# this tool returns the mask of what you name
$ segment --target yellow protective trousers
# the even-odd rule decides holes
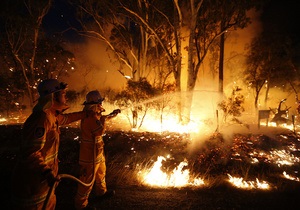
[[[77,193],[75,197],[75,205],[76,209],[80,209],[85,207],[88,203],[88,198],[93,188],[97,197],[98,196],[104,195],[107,190],[105,178],[106,172],[106,167],[104,151],[104,143],[102,137],[104,130],[104,117],[100,121],[100,117],[95,115],[96,116],[91,116],[81,121],[82,140],[80,144],[79,162],[80,168],[80,174],[79,178],[82,182],[86,183],[91,183],[91,186],[85,186],[79,183]]]
[[[97,195],[102,195],[107,191],[105,178],[106,172],[106,168],[105,159],[104,155],[99,155],[98,158],[97,163],[93,164],[94,163],[80,163],[80,180],[85,183],[91,183],[91,185],[89,186],[85,186],[81,184],[78,184],[78,187],[77,192],[75,198],[75,205],[76,209],[81,209],[87,206],[89,196],[93,188],[94,188],[96,196]],[[93,181],[92,183],[90,182]]]

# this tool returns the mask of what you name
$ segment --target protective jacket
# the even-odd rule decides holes
[[[80,145],[79,161],[80,169],[80,180],[85,183],[92,183],[88,186],[80,185],[79,183],[77,193],[75,197],[75,205],[76,209],[81,209],[88,205],[88,198],[94,186],[96,196],[100,196],[104,194],[107,190],[105,178],[106,172],[106,167],[104,149],[104,142],[102,138],[105,131],[105,122],[106,120],[116,116],[118,114],[113,112],[111,114],[103,116],[99,114],[92,115],[85,119],[81,120],[81,125],[82,139]]]
[[[21,141],[21,146],[18,161],[12,175],[12,202],[17,206],[16,209],[42,209],[48,192],[50,188],[45,177],[46,174],[50,172],[57,176],[58,170],[58,152],[60,140],[59,138],[60,132],[59,126],[68,124],[86,117],[86,112],[84,111],[66,114],[58,113],[56,111],[49,109],[45,110],[41,109],[34,109],[32,113],[25,122],[23,126],[23,138]],[[55,209],[56,197],[53,192],[48,202],[47,209]]]

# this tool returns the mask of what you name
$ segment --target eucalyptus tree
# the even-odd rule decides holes
[[[106,44],[108,51],[113,53],[114,57],[119,63],[120,66],[118,70],[127,80],[127,84],[146,84],[144,81],[150,82],[153,87],[162,89],[170,82],[169,79],[172,72],[168,62],[164,57],[165,52],[150,29],[155,30],[162,35],[160,37],[165,43],[171,39],[166,40],[169,35],[166,31],[164,24],[154,8],[148,1],[138,0],[128,0],[124,1],[112,0],[92,0],[88,1],[84,0],[74,0],[70,1],[77,10],[77,17],[80,23],[81,28],[77,28],[73,27],[79,34],[88,39],[94,39],[102,42]],[[130,110],[132,114],[132,126],[137,127],[137,120],[141,115],[144,119],[147,109],[141,105],[137,106],[133,105],[146,98],[138,94],[140,86],[136,85],[131,86],[127,85],[127,89],[121,93],[127,93],[119,95],[118,101],[124,101],[129,100],[132,106]],[[148,23],[154,24],[154,26],[146,28],[139,20],[143,20]],[[160,2],[160,6],[165,5],[164,2]],[[137,87],[137,90],[132,90]]]
[[[299,85],[299,67],[297,63],[293,61],[293,57],[295,56],[291,40],[288,36],[277,35],[269,36],[269,34],[263,33],[254,39],[248,49],[246,61],[246,67],[244,73],[244,80],[254,91],[254,104],[255,108],[258,108],[258,102],[261,91],[265,85],[266,90],[264,100],[265,106],[267,107],[268,96],[270,88],[278,88],[284,91],[294,91],[297,96]]]
[[[99,1],[93,0],[89,1],[79,0],[73,0],[74,5],[81,9],[77,12],[82,23],[83,30],[78,30],[79,33],[87,37],[93,38],[104,41],[110,50],[114,52],[118,60],[131,70],[132,79],[137,81],[141,78],[148,76],[151,69],[156,69],[154,76],[158,76],[158,84],[163,88],[172,72],[176,86],[176,91],[181,92],[181,67],[182,57],[181,53],[182,35],[182,15],[177,13],[180,6],[178,3],[174,5],[172,0],[164,1],[121,0],[103,1]],[[123,76],[127,75],[121,67],[119,71]]]
[[[174,3],[172,0],[162,1],[151,0],[149,1],[140,1],[147,5],[148,10],[137,10],[133,3],[133,2],[124,1],[120,4],[121,12],[132,19],[137,24],[141,26],[151,37],[151,44],[157,53],[156,56],[160,62],[163,62],[162,71],[159,71],[159,75],[165,75],[164,79],[168,78],[172,72],[176,92],[180,93],[182,87],[181,83],[182,71],[182,42],[184,38],[182,20],[183,19],[178,2]],[[174,101],[178,108],[179,121],[182,121],[182,101],[176,97]],[[145,12],[151,12],[146,16]],[[166,89],[162,85],[161,90]],[[165,85],[165,82],[161,83]]]
[[[8,47],[13,58],[15,65],[9,68],[13,71],[22,71],[22,79],[27,89],[30,101],[30,105],[32,106],[34,100],[33,91],[35,84],[36,69],[35,65],[38,46],[38,40],[40,33],[40,28],[42,24],[43,17],[46,15],[50,8],[51,4],[51,0],[47,0],[35,2],[29,1],[21,1],[23,0],[14,1],[14,4],[7,0],[8,1],[2,1],[2,5],[5,9],[1,17],[5,27],[5,35],[4,40],[8,43]]]
[[[129,121],[132,128],[140,128],[142,125],[147,112],[151,106],[153,106],[154,101],[150,101],[147,103],[144,102],[157,95],[158,90],[151,85],[145,78],[141,78],[137,81],[129,80],[127,82],[126,88],[115,96],[115,105],[116,105],[123,109],[126,116]]]
[[[226,34],[228,32],[231,30],[235,30],[239,28],[243,29],[244,28],[251,23],[251,21],[249,17],[247,17],[246,12],[250,10],[251,8],[256,7],[256,9],[259,9],[263,1],[256,3],[252,1],[219,1],[217,4],[217,8],[221,8],[219,13],[220,17],[220,29],[219,29],[221,33],[219,40],[219,68],[218,66],[219,72],[219,91],[222,95],[223,93],[224,70],[224,53]]]
[[[172,72],[176,86],[176,91],[184,93],[178,103],[178,112],[179,120],[183,123],[183,115],[187,123],[190,119],[190,110],[193,97],[193,91],[195,87],[200,67],[202,66],[211,46],[217,41],[220,36],[230,29],[233,29],[245,27],[249,20],[246,12],[254,6],[255,1],[241,0],[243,1],[219,0],[167,0],[163,1],[151,0],[140,0],[136,1],[130,0],[92,1],[77,0],[80,2],[81,14],[81,20],[84,20],[85,29],[81,32],[87,36],[104,40],[110,48],[114,51],[118,58],[128,66],[133,74],[144,69],[152,49],[159,49],[160,58],[167,62],[168,66],[167,72]],[[183,62],[183,57],[182,55],[185,50],[188,56],[187,62]],[[182,77],[182,71],[185,68],[187,72],[187,79]],[[120,33],[126,30],[126,34]],[[109,29],[113,26],[113,30]],[[186,113],[182,112],[186,109]]]
[[[254,106],[258,109],[258,100],[263,86],[265,85],[266,89],[264,98],[265,106],[266,108],[270,89],[275,88],[280,89],[289,93],[294,92],[296,96],[296,100],[298,101],[298,92],[300,88],[299,59],[300,55],[299,46],[299,32],[295,27],[293,23],[298,19],[299,15],[295,2],[291,2],[283,5],[278,1],[272,1],[265,5],[261,18],[263,29],[262,33],[254,39],[248,49],[245,73],[245,82],[254,89],[255,94]],[[286,9],[278,10],[273,10],[276,6],[288,8],[288,13],[285,13]]]
[[[267,85],[268,82],[271,74],[270,73],[272,72],[265,71],[264,73],[265,66],[267,66],[269,62],[268,60],[269,56],[268,52],[264,46],[261,39],[257,38],[255,38],[252,42],[250,46],[248,46],[248,54],[246,60],[246,67],[244,73],[244,80],[254,91],[254,105],[257,110],[258,104],[259,95],[264,85]]]
[[[186,110],[186,113],[179,111],[179,120],[183,120],[182,115],[186,116],[184,121],[189,122],[191,105],[193,98],[193,91],[195,87],[199,70],[211,47],[220,37],[230,29],[234,30],[238,28],[243,28],[250,22],[247,16],[247,12],[256,5],[254,1],[242,0],[244,1],[202,0],[187,0],[183,1],[173,0],[163,2],[169,6],[167,10],[155,1],[147,1],[157,12],[165,22],[168,30],[172,39],[169,43],[174,43],[174,46],[170,47],[162,40],[161,33],[157,33],[157,29],[154,24],[142,18],[143,16],[129,7],[122,7],[150,32],[156,39],[163,49],[173,71],[176,85],[178,91],[186,90],[180,103],[180,110]],[[183,50],[187,50],[188,57],[186,66],[187,72],[187,82],[182,79],[182,54]],[[220,43],[224,45],[224,38]],[[223,57],[220,57],[220,64],[222,61]],[[223,55],[222,51],[219,55]],[[224,79],[220,76],[220,80]],[[187,39],[187,44],[184,43]]]
[[[29,104],[32,108],[37,96],[36,86],[41,79],[52,78],[57,78],[63,75],[67,75],[74,67],[74,56],[69,52],[65,50],[61,47],[61,40],[52,37],[49,37],[45,34],[43,26],[45,18],[52,6],[53,0],[43,0],[39,1],[25,0],[17,0],[12,3],[10,0],[5,0],[0,2],[3,9],[1,12],[1,20],[3,32],[1,35],[3,49],[6,51],[0,55],[6,60],[5,71],[9,71],[9,75],[10,80],[18,79],[7,88],[7,92],[15,88],[20,90],[24,90],[29,99]]]
[[[87,1],[83,0],[71,0],[72,4],[77,8],[77,16],[82,28],[73,28],[81,35],[85,37],[98,40],[104,42],[106,45],[108,50],[113,53],[120,66],[118,70],[124,77],[137,81],[141,78],[147,77],[154,68],[161,77],[155,78],[162,86],[169,76],[169,73],[161,73],[162,66],[166,66],[166,65],[161,56],[162,51],[156,43],[156,41],[153,36],[146,29],[127,13],[123,10],[128,6],[132,7],[136,11],[138,11],[142,18],[150,22],[155,20],[158,24],[159,20],[155,16],[147,1],[138,0],[138,1],[131,0],[127,1],[107,0],[100,1],[94,0]]]
[[[188,56],[188,70],[187,90],[189,93],[186,101],[191,102],[193,97],[192,92],[194,90],[199,70],[211,48],[216,42],[220,42],[219,61],[219,91],[223,94],[223,67],[225,34],[231,30],[236,30],[239,28],[243,28],[249,24],[250,20],[246,13],[251,9],[258,5],[255,1],[242,0],[244,1],[231,1],[215,0],[201,1],[191,0],[186,2],[187,13],[186,23],[189,33]],[[190,116],[188,112],[186,116]],[[189,103],[187,107],[190,107]]]

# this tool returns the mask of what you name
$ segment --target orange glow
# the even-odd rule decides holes
[[[283,174],[283,176],[287,179],[299,182],[300,180],[298,177],[294,177],[288,174],[284,171]]]
[[[7,119],[5,118],[0,118],[0,123],[7,122]]]
[[[173,114],[169,114],[165,116],[164,115],[163,123],[160,123],[158,119],[157,120],[157,115],[153,114],[154,115],[148,116],[145,120],[143,124],[143,126],[147,131],[156,132],[162,132],[167,131],[171,132],[184,133],[198,133],[201,129],[204,124],[200,121],[197,123],[191,121],[187,124],[185,125],[178,123],[178,118],[177,116]]]
[[[263,151],[254,151],[248,154],[251,156],[251,162],[254,164],[259,162],[257,158],[261,159],[261,158],[265,159],[265,161],[275,164],[279,167],[283,166],[284,165],[292,166],[293,165],[300,162],[300,159],[292,154],[291,154],[289,150],[285,150],[284,149],[280,150],[271,150],[270,153],[267,153]],[[293,150],[293,148],[291,148],[289,149]]]
[[[163,113],[155,109],[149,108],[141,127],[135,131],[162,132],[175,132],[177,136],[188,136],[187,151],[193,152],[202,147],[207,139],[216,131],[216,127],[220,125],[218,132],[222,134],[225,142],[226,146],[240,146],[235,144],[231,145],[233,138],[233,133],[243,134],[243,130],[236,126],[228,126],[220,127],[223,126],[220,116],[218,123],[214,114],[215,107],[211,107],[202,100],[193,108],[189,124],[182,124],[178,123],[178,117],[171,108],[165,108]],[[266,134],[276,134],[275,131],[280,133],[280,140],[289,144],[284,147],[280,147],[280,149],[272,148],[272,144],[268,144],[266,150],[256,146],[256,139],[247,138],[245,145],[247,150],[245,150],[241,147],[236,149],[231,155],[234,160],[243,161],[246,155],[251,164],[274,164],[278,167],[286,168],[300,163],[300,161],[295,152],[300,151],[299,145],[295,142],[289,141],[289,132],[294,129],[291,126],[281,125],[277,127],[274,123],[269,123],[268,128],[264,125],[258,131],[256,126],[251,128],[250,133],[257,133],[271,132]],[[156,161],[150,166],[140,169],[136,172],[139,182],[148,186],[168,188],[166,187],[200,187],[209,185],[208,181],[191,174],[187,160],[181,162],[173,169],[165,171],[164,161],[167,161],[169,157],[158,156]],[[262,189],[269,190],[274,184],[270,185],[267,181],[263,181],[258,179],[248,181],[240,177],[234,177],[228,174],[228,181],[235,187],[247,190],[250,189]],[[117,128],[121,128],[121,130],[131,130],[128,120],[132,115],[130,108],[125,108],[117,118],[108,123],[108,127]],[[0,123],[5,124],[9,123],[24,122],[25,114],[21,115],[18,113],[9,118],[0,118]],[[295,181],[299,182],[299,177],[294,177],[285,172],[279,176]],[[118,107],[113,104],[105,103],[104,106],[108,113]],[[80,120],[69,125],[79,128]],[[138,153],[133,145],[130,149],[133,154]],[[76,111],[82,108],[82,104],[80,104],[72,110]],[[80,136],[76,136],[73,141],[78,141]],[[210,92],[204,93],[208,95],[214,95]],[[173,138],[170,134],[166,139]],[[137,122],[141,121],[140,114]],[[143,141],[143,136],[138,141]],[[156,99],[149,99],[150,102]],[[249,129],[245,131],[249,134]],[[289,131],[285,134],[283,131]],[[201,91],[198,95],[202,95]],[[257,122],[255,117],[255,123]]]
[[[248,189],[262,189],[266,190],[270,189],[270,188],[269,184],[265,181],[259,181],[256,177],[256,181],[246,181],[242,179],[244,178],[238,177],[234,177],[229,174],[228,175],[229,179],[228,181],[233,185],[239,188]]]
[[[139,174],[141,178],[143,183],[147,185],[161,187],[174,187],[195,186],[199,186],[204,185],[204,180],[200,178],[193,178],[190,176],[190,172],[187,168],[183,170],[183,167],[187,166],[189,162],[185,161],[181,162],[172,172],[171,174],[164,173],[161,169],[162,165],[162,161],[166,161],[166,158],[162,156],[158,156],[157,160],[150,169],[143,169],[145,170],[139,172]]]

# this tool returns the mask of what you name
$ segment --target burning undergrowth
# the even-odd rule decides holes
[[[234,187],[245,189],[282,189],[286,180],[291,180],[296,183],[298,182],[300,175],[298,174],[300,157],[300,143],[297,136],[291,132],[277,135],[272,137],[261,134],[234,134],[230,143],[225,139],[221,133],[214,133],[206,139],[201,141],[201,147],[191,150],[189,148],[192,143],[193,139],[189,134],[181,134],[166,132],[162,133],[140,132],[132,132],[108,131],[104,137],[106,148],[108,175],[108,182],[112,181],[116,186],[121,185],[129,185],[164,188],[169,187],[206,187],[210,188],[222,185],[230,185]],[[64,173],[72,173],[76,175],[77,156],[79,136],[78,129],[68,128],[61,138],[68,139],[62,142],[60,153],[61,166],[66,164]],[[72,144],[73,148],[69,146]]]
[[[279,191],[292,190],[299,187],[299,172],[300,143],[298,135],[289,131],[271,136],[263,134],[243,134],[239,133],[232,135],[230,141],[220,133],[213,133],[197,143],[197,139],[189,134],[180,134],[173,132],[165,132],[161,133],[108,130],[104,137],[107,162],[107,181],[108,185],[118,189],[127,186],[133,186],[140,189],[173,189],[194,188],[206,190],[224,187],[231,189],[269,191]],[[70,127],[64,127],[61,133],[61,142],[59,154],[60,164],[60,173],[65,173],[78,176],[78,156],[80,137],[80,132],[78,128]],[[6,170],[2,170],[2,176],[8,177],[15,160],[18,142],[19,138],[17,134],[21,132],[21,126],[17,125],[1,126],[1,131],[3,138],[1,142],[1,164]],[[71,200],[76,188],[76,183],[71,181],[59,183],[58,196],[62,195],[64,186],[68,186],[68,192],[72,192],[69,199]],[[192,144],[195,149],[190,149]]]

